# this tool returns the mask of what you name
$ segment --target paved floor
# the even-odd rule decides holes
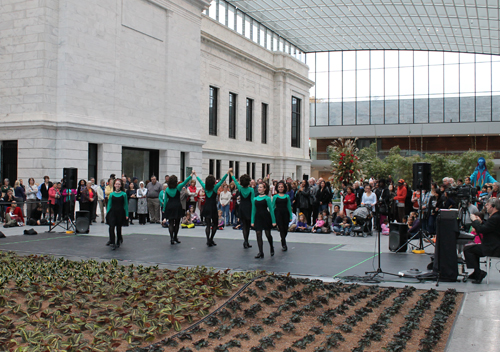
[[[22,235],[24,228],[9,228],[2,231],[7,237],[0,240],[0,250],[11,250],[23,254],[50,254],[76,259],[94,258],[100,260],[118,259],[127,263],[158,264],[162,267],[173,268],[180,266],[204,265],[209,267],[238,270],[265,270],[278,273],[290,273],[296,275],[320,278],[324,280],[335,280],[341,277],[363,275],[377,266],[376,237],[347,237],[328,234],[314,234],[292,233],[287,236],[289,252],[281,252],[278,232],[272,232],[275,242],[276,253],[274,257],[269,256],[269,246],[265,242],[265,259],[253,259],[257,252],[255,234],[251,232],[251,242],[253,248],[245,250],[242,246],[242,232],[229,229],[217,232],[216,238],[217,246],[208,248],[205,243],[204,228],[181,229],[179,236],[182,244],[170,245],[168,230],[156,225],[149,224],[142,226],[136,225],[123,228],[124,238],[124,245],[115,252],[106,246],[108,226],[98,223],[91,226],[90,234],[83,235],[66,234],[60,227],[53,233],[45,233],[47,228],[37,227],[38,236]],[[470,282],[440,283],[438,289],[454,288],[466,294],[462,308],[455,322],[455,326],[448,343],[447,352],[455,352],[500,351],[497,342],[497,334],[500,323],[497,313],[500,306],[500,274],[498,269],[499,263],[493,263],[494,267],[490,272],[490,284],[474,285]],[[383,271],[395,273],[412,268],[426,269],[433,247],[427,248],[428,254],[393,253],[388,250],[388,238],[384,235],[381,239],[381,262]],[[411,284],[420,289],[435,287],[435,282],[423,282],[386,275],[380,285],[387,286],[400,286]]]

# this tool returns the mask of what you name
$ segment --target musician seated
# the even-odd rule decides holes
[[[489,219],[483,222],[477,215],[471,215],[472,225],[476,232],[483,235],[482,244],[467,245],[464,252],[467,267],[475,271],[469,276],[474,284],[480,284],[487,274],[486,272],[480,269],[480,258],[486,256],[500,257],[500,200],[496,198],[490,198],[485,205],[487,213],[489,214]]]

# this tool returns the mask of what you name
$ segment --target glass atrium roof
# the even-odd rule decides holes
[[[226,0],[240,9],[306,52],[359,50],[366,49],[397,49],[464,52],[500,55],[499,0],[406,0],[402,1],[378,0],[360,1],[356,0]]]

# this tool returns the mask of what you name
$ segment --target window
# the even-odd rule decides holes
[[[186,167],[186,153],[184,152],[180,152],[180,180],[184,181],[186,177],[185,173]]]
[[[216,174],[215,176],[217,180],[220,180],[221,176],[221,160],[216,160]]]
[[[235,165],[234,174],[236,178],[239,178],[239,163],[240,165],[239,161],[235,161]]]
[[[229,161],[229,168],[234,168],[234,162],[233,161]],[[234,173],[234,170],[233,171]]]
[[[209,111],[209,134],[212,135],[216,136],[217,134],[217,103],[218,89],[214,87],[210,87]]]
[[[209,175],[214,175],[215,160],[214,159],[210,159],[209,162]]]
[[[247,168],[246,174],[250,176],[251,176],[251,163],[249,162],[247,162],[247,165],[246,170]]]
[[[266,174],[265,175],[266,168],[266,164],[264,163],[262,163],[262,176],[260,177],[265,178]]]
[[[262,103],[262,107],[261,126],[261,141],[263,144],[267,144],[267,123],[268,119],[267,116],[268,104]]]
[[[252,179],[255,179],[256,163],[252,163]]]
[[[246,141],[252,141],[253,131],[253,101],[254,100],[247,98],[246,103]]]
[[[300,146],[300,131],[301,115],[300,117],[301,111],[301,99],[294,97],[292,97],[292,122],[291,126],[292,126],[291,146],[299,148]]]
[[[233,93],[229,93],[229,138],[236,139],[236,107],[237,95]]]
[[[98,156],[98,146],[97,144],[89,143],[88,148],[88,179],[94,178],[97,179],[97,168],[98,162],[97,164]]]
[[[267,164],[267,168],[266,175],[270,175],[271,173],[270,168],[270,164]]]

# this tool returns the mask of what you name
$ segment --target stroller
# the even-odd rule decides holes
[[[372,236],[371,220],[372,216],[371,211],[371,205],[364,205],[366,206],[361,206],[356,209],[353,213],[352,219],[353,225],[350,235],[353,237],[360,236],[367,237],[368,235]]]

